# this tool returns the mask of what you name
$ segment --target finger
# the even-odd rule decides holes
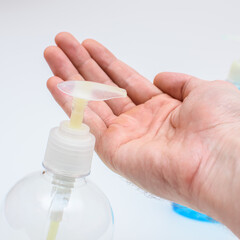
[[[51,88],[48,90],[53,91],[53,95],[56,100],[64,110],[66,112],[67,112],[69,116],[71,112],[71,104],[67,103],[70,101],[71,103],[71,101],[68,97],[68,102],[66,99],[66,95],[64,94],[58,89],[56,84],[60,82],[62,78],[66,80],[71,79],[80,80],[84,80],[82,76],[81,76],[73,65],[61,49],[57,47],[50,47],[45,50],[45,57],[54,74],[55,74],[61,78],[50,78],[47,85]],[[115,116],[112,111],[107,104],[103,102],[101,103],[100,103],[95,102],[91,103],[92,110],[93,108],[101,117],[105,121],[107,125],[109,125],[109,121],[115,117]]]
[[[106,107],[106,102],[96,101],[90,101],[88,104],[89,108],[93,111],[98,115],[99,115],[107,127],[116,119],[116,114],[115,116],[113,112],[108,106]]]
[[[91,56],[97,63],[117,85],[127,90],[128,94],[135,104],[139,104],[143,103],[161,92],[160,90],[149,81],[127,65],[119,60],[107,49],[102,45],[94,40],[88,39],[83,42],[82,44],[87,50]]]
[[[91,133],[95,136],[96,140],[95,148],[97,149],[100,147],[98,147],[101,141],[102,136],[106,130],[107,128],[104,122],[98,114],[93,111],[87,106],[84,113],[84,123],[86,123],[90,128]],[[47,82],[47,86],[49,90],[55,99],[56,101],[62,108],[66,113],[69,117],[71,115],[72,103],[71,97],[63,93],[57,88],[57,84],[63,82],[63,80],[58,77],[51,77]]]
[[[69,117],[70,117],[71,113],[72,105],[72,98],[69,96],[60,91],[57,87],[57,84],[62,82],[64,81],[60,78],[55,76],[50,78],[49,78],[47,82],[47,86],[50,92],[56,101]]]
[[[90,81],[99,82],[105,84],[112,85],[116,85],[112,81],[107,75],[98,65],[91,57],[84,47],[69,33],[61,33],[57,35],[55,40],[57,45],[62,49],[66,55],[72,62],[75,67],[85,80]],[[114,114],[118,115],[130,109],[135,106],[135,105],[128,96],[127,98],[117,99],[107,101],[108,105],[113,109]]]
[[[200,85],[203,81],[190,75],[185,74],[181,73],[165,72],[164,72],[157,74],[154,80],[154,85],[156,85],[160,90],[178,100],[183,101],[186,96],[196,87]]]
[[[53,96],[56,101],[62,108],[67,114],[70,117],[72,109],[72,97],[69,96],[63,93],[58,89],[57,84],[62,82],[64,81],[60,78],[55,76],[50,78],[47,83],[47,86],[49,90]],[[96,115],[98,115],[105,125],[105,126],[109,126],[109,125],[116,117],[113,113],[111,109],[109,107],[105,102],[89,102],[88,104],[90,109],[96,113]]]
[[[59,77],[63,79],[64,80],[84,80],[83,77],[82,77],[74,66],[61,49],[55,46],[51,46],[47,48],[46,48],[44,52],[44,56],[46,60],[54,75]]]
[[[97,148],[98,150],[99,142],[101,142],[101,138],[104,133],[105,132],[107,128],[105,124],[101,118],[100,118],[98,114],[97,114],[93,111],[87,106],[84,113],[84,117],[83,121],[89,126],[91,133],[95,136],[96,140],[95,148]]]

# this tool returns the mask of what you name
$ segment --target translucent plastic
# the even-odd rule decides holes
[[[240,60],[236,61],[234,61],[231,66],[228,77],[228,81],[230,81],[230,82],[238,84],[239,87],[240,83]]]
[[[236,61],[234,61],[231,66],[227,80],[228,81],[232,83],[240,90],[240,60]]]
[[[87,100],[98,101],[108,100],[114,98],[126,97],[128,95],[127,94],[126,90],[121,88],[109,85],[102,84],[94,82],[84,81],[66,81],[59,84],[58,83],[58,88],[63,92],[75,98],[83,99]]]
[[[85,178],[76,179],[59,177],[46,172],[41,173],[39,172],[30,175],[18,182],[7,195],[1,213],[0,226],[0,233],[1,239],[10,240],[47,240],[51,239],[62,240],[108,240],[112,239],[113,229],[113,214],[109,202],[103,193],[92,183]],[[61,221],[57,222],[52,221],[54,212],[56,219],[62,217]],[[66,197],[70,192],[72,197]],[[53,233],[48,233],[50,228]],[[61,210],[64,206],[64,212]]]
[[[58,88],[64,93],[74,98],[73,100],[71,117],[70,122],[70,126],[71,128],[80,129],[83,120],[84,110],[85,106],[87,105],[87,101],[98,101],[109,100],[115,98],[119,98],[128,96],[127,95],[126,90],[118,87],[102,84],[94,82],[82,81],[66,81],[59,84],[58,83]]]

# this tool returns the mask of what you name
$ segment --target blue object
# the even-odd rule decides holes
[[[240,83],[234,83],[234,84],[240,91]]]
[[[174,203],[172,203],[172,207],[175,212],[180,215],[194,220],[205,222],[218,223],[217,221],[206,215],[195,211],[191,209],[181,205]]]

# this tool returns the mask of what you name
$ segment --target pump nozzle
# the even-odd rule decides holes
[[[70,126],[68,127],[73,128],[80,129],[83,119],[84,109],[87,104],[87,101],[99,101],[108,100],[114,98],[126,97],[127,94],[125,89],[120,88],[108,85],[98,83],[94,82],[82,81],[66,81],[59,84],[58,83],[58,88],[63,92],[73,97],[72,112],[70,122]]]
[[[72,111],[70,120],[70,124],[69,127],[71,128],[80,129],[83,121],[84,109],[87,104],[87,101],[83,99],[77,98],[73,98],[72,107]]]

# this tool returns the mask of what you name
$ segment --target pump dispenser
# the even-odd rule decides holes
[[[10,191],[6,197],[0,221],[0,233],[4,240],[77,240],[81,239],[88,240],[108,240],[112,239],[113,229],[113,216],[110,204],[104,194],[92,183],[86,178],[90,173],[91,165],[95,142],[95,137],[91,134],[88,126],[83,123],[84,109],[88,101],[99,101],[122,97],[126,97],[126,91],[117,87],[91,82],[81,81],[66,81],[57,86],[63,92],[73,97],[73,107],[70,121],[62,121],[59,127],[53,128],[50,132],[46,151],[43,163],[45,171],[32,174],[19,181]]]
[[[70,121],[65,121],[61,123],[59,127],[52,129],[49,136],[48,144],[43,164],[45,168],[53,171],[54,173],[70,177],[74,177],[85,176],[89,174],[91,166],[92,155],[94,150],[95,140],[94,136],[91,134],[88,126],[82,123],[83,119],[84,109],[87,104],[87,101],[99,101],[108,100],[113,98],[126,97],[126,91],[120,88],[102,84],[93,82],[79,81],[68,81],[58,84],[59,89],[66,94],[73,97],[72,112]]]

